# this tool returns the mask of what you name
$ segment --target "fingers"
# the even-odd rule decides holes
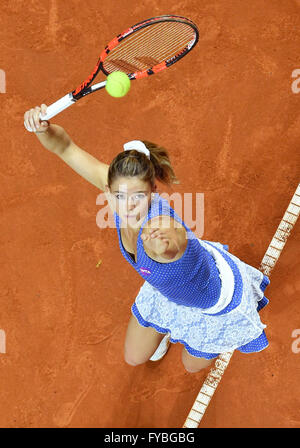
[[[150,229],[149,232],[149,238],[153,239],[156,238],[162,238],[166,236],[166,234],[164,230],[155,228],[156,229]]]
[[[35,132],[36,130],[34,124],[33,116],[34,112],[34,109],[31,109],[25,113],[24,116],[24,124],[27,130],[28,130],[31,132]]]
[[[153,239],[158,238],[164,241],[167,240],[167,239],[164,234],[164,233],[158,230],[155,231],[153,231],[150,235],[150,233],[146,235],[147,234],[142,234],[141,237],[142,240],[146,242],[148,242],[152,240]]]
[[[49,124],[47,121],[43,121],[41,126],[41,123],[40,114],[45,115],[47,111],[47,106],[44,104],[42,104],[41,107],[37,106],[36,107],[29,110],[24,114],[24,125],[27,130],[33,132],[44,132],[47,128]]]
[[[34,129],[35,133],[39,128],[40,126],[39,121],[40,107],[36,106],[33,110],[33,111],[30,118],[30,124],[32,129]]]
[[[145,248],[149,249],[150,251],[155,253],[158,255],[164,254],[169,245],[169,243],[168,239],[161,237],[151,238],[150,234],[142,234],[141,237],[142,240]]]
[[[147,243],[151,243],[151,239],[149,233],[148,235],[144,234],[142,234],[141,237],[142,241]]]
[[[146,241],[152,239],[152,238],[156,238],[164,235],[164,232],[160,229],[156,228],[154,229],[150,229],[144,230],[147,232],[142,235],[146,237]]]
[[[150,236],[151,238],[155,238],[161,236],[163,236],[163,232],[162,234],[161,230],[157,229],[152,229],[154,230],[150,230]]]
[[[42,104],[41,107],[41,113],[43,116],[46,115],[47,111],[47,106],[44,104]]]

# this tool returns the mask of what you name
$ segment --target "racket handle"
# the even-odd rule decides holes
[[[44,117],[41,113],[39,117],[43,120],[49,120],[70,106],[76,102],[76,101],[73,97],[72,93],[68,93],[68,94],[61,98],[57,101],[47,107],[47,112],[45,116]]]
[[[69,93],[55,102],[51,104],[51,105],[47,107],[47,111],[46,115],[42,115],[41,112],[39,117],[41,121],[45,120],[49,120],[76,102],[76,101],[73,97],[72,93]],[[33,132],[32,130],[27,128],[27,127],[24,122],[25,129],[26,128],[29,132]]]
[[[73,104],[78,100],[73,97],[72,93],[69,93],[54,103],[47,107],[47,112],[45,116],[40,115],[40,119],[45,120],[49,120]],[[105,87],[106,83],[106,81],[99,83],[89,87],[88,90],[87,88],[82,96],[83,96]]]

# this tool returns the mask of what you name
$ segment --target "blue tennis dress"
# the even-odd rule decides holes
[[[145,327],[152,327],[159,333],[170,333],[170,343],[182,343],[191,356],[212,359],[223,353],[236,349],[244,353],[260,352],[268,346],[268,341],[264,331],[266,327],[261,321],[258,312],[270,302],[264,295],[265,289],[270,282],[269,278],[257,269],[245,263],[228,251],[228,245],[198,239],[169,204],[167,200],[156,193],[139,231],[137,242],[137,264],[123,247],[120,231],[121,219],[114,211],[114,217],[118,234],[120,249],[125,258],[145,281],[140,290],[131,309],[139,324]],[[180,259],[169,263],[159,263],[150,258],[144,250],[141,234],[146,222],[158,215],[170,216],[183,225],[187,233],[188,242],[184,253]]]

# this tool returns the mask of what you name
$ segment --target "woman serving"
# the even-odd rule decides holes
[[[261,321],[258,313],[268,302],[264,292],[270,281],[263,273],[228,252],[228,245],[198,239],[163,197],[157,193],[156,179],[165,184],[178,183],[166,150],[151,142],[135,140],[124,144],[123,149],[107,166],[77,146],[62,127],[39,121],[40,111],[44,116],[48,107],[44,104],[26,112],[23,117],[26,127],[36,133],[37,137],[44,147],[57,155],[81,176],[106,193],[115,220],[121,253],[145,281],[140,290],[131,309],[132,313],[126,333],[124,356],[127,363],[134,366],[147,362],[161,359],[167,351],[170,342],[183,344],[182,361],[187,372],[196,372],[210,365],[218,355],[236,349],[244,353],[259,352],[269,345],[263,328],[267,328]]]

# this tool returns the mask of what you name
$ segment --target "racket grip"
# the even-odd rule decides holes
[[[73,97],[72,93],[68,93],[68,94],[61,98],[59,100],[47,107],[47,111],[46,115],[44,115],[40,114],[40,119],[45,120],[49,120],[70,106],[76,102],[76,101]]]
[[[57,101],[53,103],[49,106],[47,107],[47,111],[46,115],[42,115],[41,112],[39,117],[41,121],[46,120],[44,121],[49,120],[77,101],[73,98],[73,97],[72,93],[68,93],[68,94],[61,98]],[[28,132],[33,132],[32,130],[27,128],[27,127],[24,122],[25,129],[26,128]]]

